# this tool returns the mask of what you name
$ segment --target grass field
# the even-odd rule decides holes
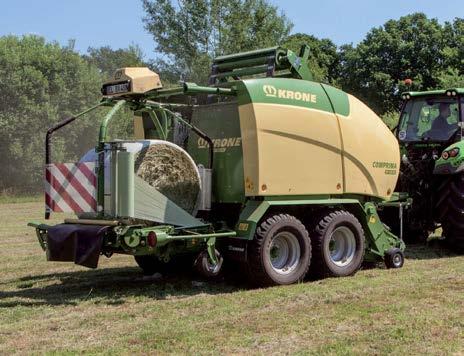
[[[46,262],[32,229],[25,226],[28,221],[42,219],[42,206],[40,202],[0,204],[0,233],[0,354],[19,353],[149,353],[197,354],[202,353],[266,354],[270,353],[331,354],[464,354],[464,256],[455,256],[438,247],[411,246],[405,266],[402,270],[371,269],[360,271],[354,278],[330,279],[290,286],[254,290],[231,283],[191,283],[195,280],[187,274],[166,276],[161,280],[145,280],[131,258],[122,256],[101,259],[98,270],[90,270],[70,264]]]

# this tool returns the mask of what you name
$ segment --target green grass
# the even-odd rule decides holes
[[[0,204],[11,204],[18,203],[37,202],[45,200],[43,194],[29,195],[18,195],[0,194]]]
[[[115,256],[110,259],[102,258],[98,269],[90,270],[70,264],[46,262],[32,229],[25,226],[28,220],[41,220],[44,208],[40,202],[25,203],[0,205],[0,239],[3,247],[0,252],[0,354],[19,353],[60,353],[187,354],[210,353],[257,354],[280,353],[303,354],[464,354],[464,257],[452,255],[438,246],[427,248],[422,246],[410,247],[405,267],[400,270],[371,269],[360,271],[352,278],[328,279],[289,286],[264,289],[251,289],[231,283],[192,284],[192,277],[187,273],[167,276],[161,281],[145,280],[129,256]]]

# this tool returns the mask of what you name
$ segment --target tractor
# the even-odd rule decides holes
[[[407,241],[425,241],[430,233],[441,227],[446,244],[455,251],[462,251],[464,247],[464,146],[463,138],[464,102],[464,89],[452,88],[453,89],[416,92],[407,92],[402,94],[403,103],[396,134],[401,150],[401,163],[400,174],[396,190],[395,199],[405,205],[402,214],[404,229],[402,233]],[[387,208],[381,213],[386,223],[399,231],[397,215],[391,211],[386,214]]]

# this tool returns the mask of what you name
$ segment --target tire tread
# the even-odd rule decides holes
[[[446,179],[441,185],[438,190],[438,196],[436,206],[435,204],[438,213],[437,218],[442,224],[443,232],[446,238],[448,247],[454,250],[461,252],[464,248],[464,174],[460,173]]]
[[[265,272],[262,250],[264,246],[265,239],[271,228],[278,223],[287,220],[298,226],[300,230],[305,232],[306,236],[305,236],[309,241],[309,235],[304,225],[296,218],[288,214],[278,214],[265,218],[257,228],[254,238],[249,245],[248,254],[248,269],[250,278],[255,285],[266,286],[274,285],[275,283],[271,277]],[[304,276],[307,274],[310,264],[308,263],[302,276],[299,281],[303,280]],[[311,246],[309,243],[309,260],[312,261],[311,250]]]
[[[342,210],[334,210],[332,211],[324,211],[316,216],[313,224],[314,228],[313,232],[311,236],[313,256],[313,261],[311,267],[311,275],[316,278],[335,277],[337,276],[330,270],[324,260],[323,251],[324,238],[327,230],[333,221],[340,216],[349,217],[351,223],[353,223],[362,234],[361,239],[364,239],[364,230],[356,217],[348,211]],[[365,249],[363,247],[359,266],[351,273],[348,275],[354,275],[361,265],[364,258]]]

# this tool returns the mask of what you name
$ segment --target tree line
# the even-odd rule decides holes
[[[39,192],[42,185],[44,156],[43,151],[45,130],[63,118],[77,113],[99,101],[101,84],[115,69],[126,66],[148,66],[159,72],[164,85],[173,85],[184,79],[206,85],[212,61],[215,56],[280,45],[297,51],[303,42],[311,47],[310,68],[316,80],[331,84],[357,96],[392,125],[397,118],[401,92],[405,90],[425,90],[442,87],[464,86],[464,19],[458,18],[443,24],[421,13],[416,13],[393,20],[370,30],[360,43],[337,46],[332,40],[301,33],[292,33],[293,24],[285,14],[266,0],[179,0],[142,0],[145,12],[143,20],[146,30],[153,36],[155,56],[148,60],[136,44],[123,49],[113,49],[109,47],[89,48],[84,55],[75,51],[73,41],[64,46],[37,36],[0,36],[0,192]],[[73,161],[95,144],[98,132],[99,118],[98,112],[73,123],[54,138],[54,161]],[[131,128],[130,114],[122,112],[117,118],[111,134],[115,137],[127,134]],[[407,87],[403,81],[407,78],[413,79],[412,85]]]

